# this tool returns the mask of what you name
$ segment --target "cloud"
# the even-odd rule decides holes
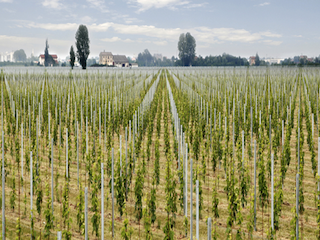
[[[89,16],[85,16],[81,18],[81,21],[84,23],[89,23],[97,21],[95,20],[97,19],[93,19]]]
[[[168,42],[166,41],[154,41],[153,43],[160,46],[164,46],[168,44]]]
[[[138,12],[142,12],[152,8],[162,8],[167,7],[170,9],[175,9],[176,6],[180,6],[189,4],[189,1],[181,0],[129,0],[129,3],[132,3],[139,8],[138,11]]]
[[[262,41],[268,45],[277,46],[283,43],[281,42],[283,41],[279,41],[267,40]]]
[[[41,38],[27,37],[11,36],[5,35],[0,35],[0,45],[4,47],[8,46],[13,49],[16,48],[21,48],[21,43],[23,43],[25,47],[25,45],[34,46],[34,44],[41,45],[45,46],[45,39]],[[71,43],[70,42],[70,41],[55,39],[49,39],[49,45],[52,44],[52,46],[65,46]]]
[[[300,35],[295,35],[292,37],[301,38],[304,36]]]
[[[262,7],[265,6],[270,5],[270,2],[265,2],[258,5]]]
[[[32,23],[34,22],[27,24],[27,27],[32,28],[38,28],[48,30],[58,30],[62,31],[71,30],[76,30],[79,25],[80,24],[72,23],[56,24],[46,23],[40,24],[42,23]]]
[[[111,37],[113,38],[108,38],[100,39],[101,41],[106,42],[112,42],[110,43],[115,42],[120,42],[131,43],[136,41],[133,40],[128,38],[126,39],[122,39],[118,37]]]
[[[63,8],[63,6],[60,2],[60,0],[44,0],[42,3],[43,6],[49,8],[57,9],[58,10],[62,8]]]
[[[12,0],[0,0],[0,3],[12,3],[14,1]]]
[[[101,11],[102,12],[108,12],[110,11],[106,8],[104,0],[85,0],[89,3],[89,7],[95,8]]]
[[[203,2],[205,3],[193,4],[189,4],[183,7],[187,9],[196,8],[202,7],[208,4],[207,2]]]
[[[106,22],[101,24],[92,24],[87,25],[89,31],[98,32],[105,32],[111,29],[118,34],[141,36],[156,39],[158,43],[164,44],[164,41],[177,41],[181,33],[190,32],[195,38],[197,42],[208,43],[208,44],[226,42],[226,41],[233,42],[243,42],[248,43],[266,40],[270,38],[281,38],[283,35],[268,31],[256,32],[251,32],[245,29],[223,28],[196,27],[187,29],[175,28],[161,28],[151,25],[118,24],[111,22]],[[27,26],[31,28],[39,28],[49,30],[59,30],[63,31],[70,30],[76,30],[79,25],[75,23],[53,24],[29,23]],[[274,45],[279,44],[278,42],[268,42],[268,44]]]
[[[279,38],[283,36],[280,34],[273,33],[269,31],[264,31],[266,32],[261,32],[260,34],[267,37],[270,37]]]

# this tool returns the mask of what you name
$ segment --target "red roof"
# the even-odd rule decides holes
[[[53,59],[57,59],[57,55],[55,54],[51,54],[51,55]],[[40,56],[43,60],[45,57],[45,55],[44,54],[40,54]]]

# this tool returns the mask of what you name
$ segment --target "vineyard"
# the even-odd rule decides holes
[[[320,68],[251,68],[147,68],[122,70],[118,69],[104,70],[91,69],[84,71],[75,70],[30,68],[8,68],[1,70],[1,215],[2,239],[213,239],[320,239],[320,157],[317,152],[320,141],[319,103],[320,87]]]

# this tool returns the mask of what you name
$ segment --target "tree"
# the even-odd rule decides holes
[[[77,56],[78,60],[80,63],[82,67],[82,69],[86,69],[86,62],[88,57],[90,53],[89,44],[90,42],[88,34],[88,30],[86,26],[84,25],[80,25],[76,33],[75,39],[76,37]]]
[[[25,62],[27,58],[24,50],[22,49],[18,50],[16,50],[13,55],[13,59],[14,58],[16,62]]]
[[[48,66],[49,64],[49,60],[50,54],[49,56],[49,52],[48,48],[49,50],[48,40],[48,38],[46,41],[45,54],[44,53],[45,57],[45,63],[44,61],[45,66]]]
[[[138,61],[139,66],[153,66],[154,60],[154,59],[148,49],[145,49],[143,52],[138,54],[137,63]]]
[[[70,64],[72,69],[73,69],[75,61],[75,55],[74,51],[73,46],[71,46],[70,51]]]
[[[189,32],[185,34],[183,33],[182,33],[179,38],[178,46],[179,54],[179,58],[181,59],[183,66],[188,66],[192,64],[194,60],[195,56],[195,53],[196,43],[195,39]]]
[[[258,53],[256,53],[255,62],[255,66],[260,66],[260,59]]]

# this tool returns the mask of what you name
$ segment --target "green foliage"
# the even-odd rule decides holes
[[[259,193],[259,200],[262,208],[264,208],[268,202],[269,193],[267,188],[267,184],[265,174],[265,170],[264,159],[262,155],[259,163],[259,167],[260,169],[258,177]]]
[[[120,218],[122,217],[123,213],[123,209],[125,202],[125,185],[124,176],[123,172],[121,177],[120,175],[120,171],[122,171],[120,164],[120,155],[118,155],[119,157],[119,161],[117,161],[116,166],[117,167],[116,174],[115,184],[116,194],[117,192],[116,196],[118,208],[120,214]]]
[[[152,225],[153,223],[154,225],[154,221],[155,222],[157,217],[156,216],[156,188],[154,188],[154,184],[151,190],[151,194],[149,202],[148,200],[150,215]]]
[[[320,239],[320,198],[318,198],[317,203],[317,216],[316,220],[317,224],[316,237],[318,240]],[[319,197],[319,192],[318,195]]]
[[[179,54],[179,58],[181,59],[183,67],[184,66],[188,66],[192,64],[194,60],[195,56],[196,42],[194,37],[188,32],[187,34],[182,33],[179,38],[178,46]]]
[[[73,46],[71,46],[70,51],[70,64],[72,69],[73,69],[75,61],[75,55],[74,51]]]
[[[38,182],[36,190],[36,197],[37,195],[36,202],[36,208],[39,216],[41,216],[41,211],[43,199],[43,195],[42,184],[40,179],[40,175],[38,175],[37,177],[36,175],[37,182]]]
[[[228,209],[229,215],[227,219],[227,231],[226,229],[227,234],[231,233],[232,228],[234,223],[236,220],[238,210],[238,206],[240,203],[238,197],[238,189],[234,186],[236,186],[236,179],[234,178],[234,174],[232,170],[231,172],[231,176],[227,175],[227,185],[225,189],[227,191],[228,203]]]
[[[85,226],[85,217],[84,210],[85,206],[84,199],[84,193],[82,189],[82,184],[80,181],[79,195],[78,193],[77,200],[77,207],[76,205],[77,211],[77,222],[79,229],[80,234],[82,235],[84,234]]]
[[[31,229],[30,236],[31,234],[31,239],[35,239],[34,223],[34,217],[32,216],[33,214],[33,210],[32,210],[30,216],[30,221],[31,219],[30,223],[31,225]]]
[[[170,167],[172,163],[170,152],[168,154],[166,165],[166,183],[165,187],[166,199],[166,204],[165,209],[167,213],[167,220],[165,225],[163,229],[164,234],[165,232],[165,237],[164,239],[168,240],[174,238],[174,233],[173,229],[175,224],[175,214],[177,211],[176,200],[177,202],[177,195],[175,191],[175,181],[171,172],[171,167]]]
[[[87,27],[84,25],[80,25],[76,33],[75,39],[76,37],[77,56],[78,60],[82,67],[82,69],[86,69],[86,62],[88,57],[90,53],[89,47],[90,39],[89,41],[88,31]]]
[[[189,225],[188,221],[188,217],[184,216],[183,227],[184,225],[185,233],[186,238],[187,237]]]
[[[155,155],[154,172],[154,177],[157,185],[159,185],[160,181],[160,157],[159,144],[160,146],[159,141],[159,140],[157,137],[155,144]]]
[[[131,239],[131,237],[133,233],[133,229],[131,228],[129,228],[129,222],[128,218],[125,218],[124,221],[124,225],[121,229],[121,235],[122,239],[127,240]]]
[[[70,225],[72,221],[72,220],[70,217],[69,197],[69,184],[67,180],[65,183],[65,185],[63,190],[62,213],[63,222],[64,226],[63,235],[65,238],[65,239],[70,240],[71,238]]]
[[[52,230],[54,226],[53,224],[54,220],[54,217],[52,213],[52,205],[51,207],[52,200],[50,196],[49,185],[50,184],[46,183],[46,195],[48,200],[47,200],[45,212],[44,211],[45,217],[45,221],[44,236],[49,239],[51,232],[50,230]]]
[[[245,238],[244,237],[245,235],[243,231],[242,233],[242,227],[243,217],[241,212],[242,210],[240,203],[238,206],[237,219],[237,223],[239,227],[237,230],[236,236],[236,240],[240,240]]]
[[[247,225],[248,235],[248,239],[253,239],[254,222],[254,194],[251,194],[250,205],[249,209],[249,213],[247,217]]]
[[[16,228],[16,238],[14,239],[19,240],[21,236],[21,231],[22,231],[21,227],[20,218],[17,218],[17,219],[16,223],[17,221]]]
[[[150,199],[147,193],[146,202],[146,206],[143,210],[143,214],[144,224],[146,240],[150,240],[153,239],[153,235],[151,229],[151,219],[149,206],[150,204]]]
[[[12,210],[13,211],[14,211],[16,203],[16,189],[15,174],[15,170],[13,170],[13,175],[11,180],[12,182],[12,189],[10,195],[10,207]]]
[[[93,215],[91,219],[93,229],[92,231],[93,235],[95,232],[96,237],[99,237],[99,226],[100,222],[101,214],[99,210],[98,194],[99,186],[101,182],[99,177],[100,171],[100,164],[99,166],[98,162],[95,162],[93,167],[94,169],[95,175],[94,173],[94,178],[92,186],[91,201],[91,210],[93,213]]]
[[[142,164],[139,164],[138,173],[137,171],[137,176],[134,189],[135,197],[136,201],[135,204],[135,208],[136,218],[139,222],[142,217],[142,202],[143,192],[144,178],[142,170]]]
[[[216,188],[216,182],[215,185],[212,190],[212,212],[215,218],[219,218],[219,213],[218,208],[219,200]]]
[[[291,227],[290,234],[290,239],[292,240],[296,240],[296,223],[297,217],[296,210],[296,206],[294,206],[291,210],[292,215],[293,213],[293,217],[291,221],[290,222],[290,229]]]

